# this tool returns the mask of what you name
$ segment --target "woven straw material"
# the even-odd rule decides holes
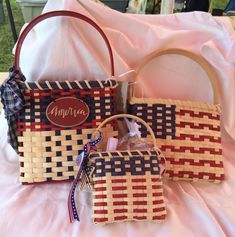
[[[148,123],[152,128],[157,139],[157,145],[163,153],[167,162],[167,170],[165,176],[174,180],[184,180],[191,181],[206,180],[212,182],[218,183],[224,180],[224,172],[221,141],[220,124],[220,118],[221,110],[220,106],[211,104],[167,99],[137,98],[132,97],[129,101],[130,107],[130,113],[140,117]],[[150,138],[147,134],[146,128],[141,125],[141,136]]]
[[[20,167],[20,182],[25,183],[32,183],[53,181],[72,180],[75,178],[77,170],[75,161],[77,156],[83,149],[83,145],[90,140],[95,128],[106,118],[114,114],[114,104],[113,104],[117,83],[114,81],[103,82],[95,81],[83,81],[81,82],[48,82],[22,83],[21,86],[24,90],[24,94],[26,102],[24,109],[19,113],[18,124],[18,143]],[[56,99],[67,96],[78,98],[86,103],[89,107],[90,113],[87,119],[83,124],[68,128],[59,127],[51,123],[46,117],[46,109],[49,104]],[[107,137],[117,135],[114,129],[116,123],[112,123],[103,128],[104,137],[103,146]]]
[[[158,156],[159,158],[159,153],[156,151],[117,151],[113,152],[98,152],[90,154],[90,159],[94,159],[95,169],[93,176],[94,187],[93,210],[94,223],[107,223],[129,221],[148,221],[161,222],[165,220],[166,215],[166,211],[164,202],[162,184]]]

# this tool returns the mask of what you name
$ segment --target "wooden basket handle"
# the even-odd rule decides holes
[[[151,128],[145,121],[138,117],[133,115],[127,114],[117,114],[119,115],[114,115],[104,120],[97,128],[94,133],[94,135],[97,134],[98,130],[99,132],[103,126],[111,121],[115,119],[122,118],[129,118],[137,121],[138,122],[139,122],[146,127],[152,138],[153,142],[155,148],[157,148],[156,138],[152,129]]]
[[[39,16],[34,19],[28,24],[20,35],[16,46],[15,56],[14,61],[14,65],[16,69],[20,69],[20,54],[22,46],[23,43],[27,35],[33,27],[39,23],[40,22],[49,18],[55,17],[58,16],[66,16],[76,18],[82,20],[86,22],[95,28],[100,34],[104,40],[108,49],[109,53],[110,60],[111,66],[111,74],[113,77],[115,73],[114,68],[114,61],[112,49],[109,41],[107,37],[101,28],[93,21],[89,18],[79,13],[71,11],[63,10],[57,10],[59,11],[54,11],[48,12]]]
[[[136,82],[132,88],[131,94],[134,98],[135,97],[136,89],[136,85],[138,81],[138,76],[144,67],[155,58],[165,55],[173,54],[180,55],[187,57],[191,59],[195,62],[199,64],[206,73],[209,79],[213,89],[214,103],[217,104],[218,102],[218,87],[216,81],[217,75],[216,73],[210,64],[203,58],[198,55],[186,50],[177,48],[172,48],[170,49],[158,50],[145,57],[142,63],[140,64],[136,70]]]

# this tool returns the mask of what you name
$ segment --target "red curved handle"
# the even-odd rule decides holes
[[[89,18],[79,13],[74,12],[72,11],[61,10],[57,11],[54,11],[48,12],[37,17],[30,22],[23,31],[20,36],[17,43],[16,48],[14,61],[14,65],[16,69],[20,69],[19,65],[20,55],[21,50],[23,42],[25,39],[30,30],[37,24],[42,21],[48,18],[59,16],[67,16],[77,18],[82,20],[88,23],[96,29],[100,34],[104,40],[108,49],[109,53],[110,60],[111,66],[111,75],[114,76],[114,61],[113,54],[111,46],[107,37],[101,28],[93,21]]]

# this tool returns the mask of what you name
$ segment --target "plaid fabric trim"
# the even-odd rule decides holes
[[[19,87],[19,83],[21,83],[25,81],[25,77],[17,70],[13,67],[9,69],[9,76],[2,85],[0,89],[1,99],[5,113],[5,116],[7,120],[8,124],[8,141],[15,150],[16,152],[18,151],[17,130],[18,112],[22,110],[24,107],[25,102],[22,89]]]

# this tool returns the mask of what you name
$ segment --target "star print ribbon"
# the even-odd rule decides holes
[[[81,182],[83,175],[85,178],[87,183],[90,183],[90,180],[88,172],[89,172],[89,168],[87,166],[88,161],[90,152],[96,150],[96,145],[101,142],[101,141],[103,137],[102,133],[99,130],[99,136],[97,140],[91,141],[84,145],[84,149],[83,150],[79,155],[76,160],[76,162],[79,167],[79,169],[76,178],[73,183],[69,194],[68,201],[68,206],[70,221],[71,223],[75,221],[75,220],[80,221],[78,213],[76,206],[75,197],[75,193],[76,189],[80,184],[81,186]]]

